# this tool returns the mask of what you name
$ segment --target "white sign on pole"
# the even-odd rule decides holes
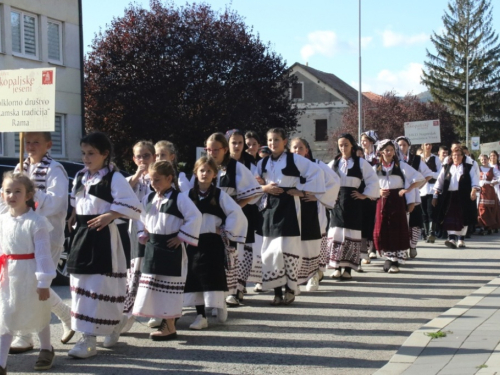
[[[427,121],[404,122],[404,126],[405,132],[405,136],[410,139],[411,143],[415,145],[427,143],[441,143],[440,128],[440,120],[429,120]]]
[[[480,137],[471,137],[471,150],[479,150],[480,148]]]
[[[202,156],[208,155],[207,154],[207,152],[206,152],[204,147],[196,147],[196,159],[198,159]]]
[[[500,152],[500,141],[496,142],[484,143],[480,145],[481,153],[484,154],[488,155],[493,151],[495,151]]]
[[[55,131],[55,104],[56,68],[42,68],[36,69],[0,70],[0,132],[7,132]]]

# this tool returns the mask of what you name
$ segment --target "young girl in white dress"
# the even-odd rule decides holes
[[[184,243],[197,247],[202,215],[188,196],[179,192],[176,179],[176,173],[171,163],[167,161],[158,161],[149,166],[149,172],[153,192],[143,198],[142,203],[145,208],[141,215],[141,220],[145,227],[140,241],[146,245],[139,287],[133,309],[134,315],[160,319],[161,323],[157,331],[150,333],[151,340],[168,340],[176,338],[175,319],[181,317],[183,304],[183,294],[187,275],[188,261]]]
[[[205,312],[206,307],[217,309],[217,318],[219,322],[225,322],[227,318],[227,311],[225,297],[228,290],[225,268],[228,268],[227,261],[228,257],[221,233],[229,240],[244,245],[247,232],[247,220],[240,206],[227,194],[215,186],[218,170],[216,162],[210,157],[202,156],[194,165],[194,186],[189,192],[189,196],[202,214],[202,223],[197,247],[191,245],[187,246],[188,268],[184,298],[184,306],[195,306],[197,313],[196,320],[190,325],[190,329],[200,330],[209,327]]]
[[[9,207],[9,212],[0,215],[0,374],[6,374],[6,363],[13,335],[38,332],[41,350],[34,370],[46,370],[51,368],[54,357],[54,351],[51,345],[50,332],[51,305],[49,301],[51,280],[55,277],[55,266],[52,260],[49,232],[52,228],[47,219],[37,214],[32,210],[35,191],[34,185],[27,176],[7,172],[4,176],[2,198]]]
[[[112,152],[112,143],[104,133],[97,132],[86,135],[81,141],[82,159],[86,167],[75,176],[71,202],[74,208],[68,223],[70,229],[77,222],[67,263],[72,297],[72,329],[82,333],[82,337],[68,353],[71,357],[86,358],[96,355],[96,335],[107,336],[105,346],[112,346],[117,342],[120,332],[128,320],[123,314],[126,292],[127,262],[115,219],[123,217],[139,221],[142,206],[127,180],[119,173],[111,162]]]

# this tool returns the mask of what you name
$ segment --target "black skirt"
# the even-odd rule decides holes
[[[351,198],[351,194],[358,189],[351,187],[341,187],[339,193],[336,205],[330,212],[330,227],[333,228],[337,227],[342,228],[361,231],[363,226],[363,200]]]
[[[415,205],[414,210],[410,213],[409,222],[409,227],[412,228],[414,227],[421,228],[423,227],[423,218],[421,205]]]
[[[279,195],[267,195],[267,207],[262,211],[263,217],[263,226],[262,228],[263,236],[275,238],[276,237],[287,237],[300,236],[300,231],[295,203],[295,197],[286,193],[293,188],[281,188],[285,191]]]
[[[314,201],[310,202],[306,202],[301,199],[301,240],[304,241],[317,240],[322,238],[321,234],[321,230],[319,221],[318,210],[318,203]]]
[[[186,283],[184,292],[187,293],[211,291],[228,291],[225,269],[225,248],[220,235],[213,233],[205,233],[200,235],[198,246],[194,246],[188,245],[186,250],[188,259],[188,269]]]
[[[371,241],[373,240],[373,234],[375,226],[375,222],[377,202],[370,199],[366,199],[362,201],[363,212],[362,233],[362,238]]]
[[[77,225],[70,242],[70,250],[67,263],[67,269],[70,274],[106,274],[112,272],[111,237],[109,227],[107,226],[98,232],[95,228],[89,229],[87,222],[92,219],[100,215],[76,215]]]
[[[169,248],[167,242],[171,239],[177,237],[178,232],[168,235],[162,235],[150,233],[149,235],[149,239],[145,247],[144,259],[142,263],[141,272],[148,274],[167,276],[178,277],[182,276],[182,246],[178,246],[177,248]]]

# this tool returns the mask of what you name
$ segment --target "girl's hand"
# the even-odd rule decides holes
[[[291,189],[287,191],[287,195],[288,194],[293,196],[304,197],[304,193],[301,191],[297,189]]]
[[[107,212],[107,213],[100,215],[97,217],[88,221],[87,223],[89,228],[93,229],[97,229],[97,231],[99,231],[103,229],[108,225],[116,218],[120,216],[121,215],[115,212]]]
[[[145,228],[144,231],[139,237],[138,240],[140,244],[145,245],[149,239],[149,233]]]
[[[256,178],[257,182],[261,185],[265,185],[265,180],[259,176],[256,176]]]
[[[140,164],[139,166],[138,164],[137,172],[136,170],[135,176],[139,177],[146,174],[148,170],[148,165],[144,164]]]
[[[272,184],[264,185],[263,188],[262,188],[264,192],[273,195],[279,195],[283,193],[284,191],[282,188],[278,187],[276,183],[270,183]]]
[[[357,191],[353,191],[351,195],[351,197],[355,199],[356,200],[358,199],[363,200],[367,198],[368,197],[362,194]]]
[[[433,198],[431,203],[433,207],[436,207],[438,202],[438,199],[437,198]]]
[[[69,232],[71,233],[73,229],[73,227],[76,221],[76,210],[74,207],[73,210],[70,216],[67,221],[68,229]]]
[[[221,233],[221,228],[220,227],[216,227],[216,234],[220,235]]]
[[[410,214],[414,209],[415,207],[415,203],[412,203],[408,205],[407,209]]]
[[[307,192],[305,197],[301,197],[301,200],[305,202],[311,202],[318,201],[318,200],[315,195],[309,194]]]
[[[50,289],[48,288],[37,288],[37,292],[39,296],[39,301],[45,301],[49,299],[50,295]]]
[[[380,189],[380,196],[384,198],[387,198],[390,194],[390,193],[389,189]]]
[[[178,248],[182,242],[182,241],[177,235],[175,238],[171,238],[171,239],[167,241],[167,246],[170,248]]]
[[[401,189],[399,192],[399,196],[402,197],[407,193],[410,191],[406,189]],[[409,212],[411,212],[410,210]]]
[[[476,189],[472,189],[470,197],[472,201],[476,200],[477,196],[476,193]]]

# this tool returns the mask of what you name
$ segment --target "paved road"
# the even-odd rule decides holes
[[[318,292],[301,294],[293,305],[286,307],[272,307],[268,305],[272,297],[271,293],[246,295],[245,306],[230,310],[228,323],[220,324],[211,319],[209,329],[201,332],[188,331],[188,326],[195,318],[195,311],[189,308],[178,324],[179,336],[177,341],[164,343],[153,342],[148,339],[149,328],[145,327],[145,319],[135,325],[130,333],[123,336],[114,349],[98,348],[98,356],[87,360],[74,360],[66,355],[72,345],[62,345],[56,339],[60,337],[59,324],[52,324],[57,359],[51,372],[59,374],[235,374],[357,374],[371,374],[385,365],[412,332],[454,305],[464,297],[498,276],[500,267],[500,234],[484,237],[474,237],[466,250],[449,250],[442,243],[431,245],[421,244],[418,258],[407,263],[400,274],[384,274],[381,259],[365,267],[365,273],[354,274],[354,281],[340,282],[325,278]],[[9,356],[8,372],[31,374],[37,353]],[[66,286],[55,288],[65,298],[70,297]]]

